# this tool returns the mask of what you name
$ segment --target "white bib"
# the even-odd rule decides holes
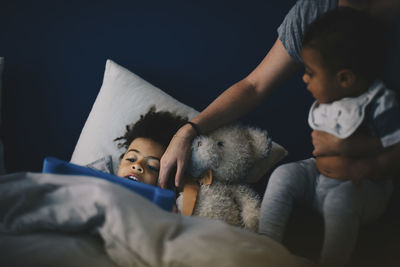
[[[359,127],[364,119],[365,113],[365,108],[379,91],[385,88],[383,83],[380,81],[375,81],[365,93],[357,97],[349,97],[338,100],[328,104],[321,104],[315,101],[311,107],[309,114],[308,121],[311,128],[329,133],[339,138],[347,138]]]

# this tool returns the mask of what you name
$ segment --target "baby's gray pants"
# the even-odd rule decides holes
[[[304,204],[319,212],[324,218],[324,241],[320,261],[323,266],[344,266],[350,257],[355,245],[360,224],[371,222],[379,217],[384,211],[392,191],[392,184],[390,180],[378,181],[364,180],[360,186],[354,186],[350,180],[340,180],[329,178],[319,173],[316,168],[315,162],[313,158],[280,166],[271,174],[261,207],[259,233],[264,234],[282,243],[284,231],[294,203]]]

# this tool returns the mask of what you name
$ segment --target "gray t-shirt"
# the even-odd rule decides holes
[[[337,4],[338,0],[298,0],[294,6],[291,9],[278,29],[278,34],[281,41],[287,51],[292,58],[298,63],[302,63],[301,55],[302,42],[305,30],[314,20],[323,14],[330,10],[337,8]]]
[[[302,42],[305,31],[308,25],[312,23],[317,18],[328,11],[338,7],[338,0],[298,0],[288,13],[277,30],[280,40],[290,56],[297,62],[302,64],[301,53]],[[387,87],[396,91],[399,96],[400,94],[400,15],[400,11],[395,17],[392,24],[390,45],[390,49],[388,55],[388,59],[381,79],[383,80]]]

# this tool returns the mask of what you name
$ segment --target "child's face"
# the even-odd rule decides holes
[[[125,153],[120,163],[118,171],[118,176],[123,177],[145,183],[153,185],[157,185],[158,178],[160,166],[160,159],[165,151],[164,147],[158,143],[150,139],[144,138],[135,138],[132,142]]]
[[[322,58],[319,52],[314,49],[306,47],[302,49],[302,57],[305,67],[305,72],[303,76],[303,81],[307,84],[307,89],[311,92],[314,98],[320,103],[329,103],[344,97],[343,92],[343,88],[340,87],[336,77],[336,73],[333,73],[324,66]]]

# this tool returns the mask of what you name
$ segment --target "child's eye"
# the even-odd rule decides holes
[[[127,158],[126,160],[131,162],[135,162],[137,160],[134,158]]]
[[[148,168],[152,171],[157,172],[160,170],[158,169],[160,168],[149,165]]]

